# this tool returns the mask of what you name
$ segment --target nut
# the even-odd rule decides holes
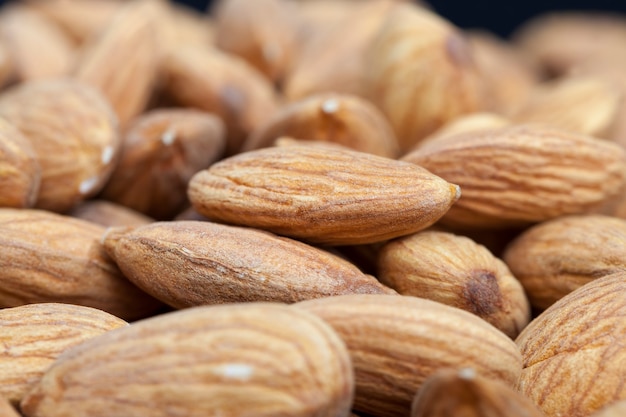
[[[68,215],[107,227],[122,226],[138,226],[152,223],[154,220],[125,206],[103,200],[90,200],[82,203],[75,207]]]

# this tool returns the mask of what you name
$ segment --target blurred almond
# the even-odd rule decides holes
[[[103,200],[90,200],[81,203],[73,208],[68,214],[70,216],[95,223],[105,227],[126,226],[139,226],[151,223],[155,220],[127,207],[111,202]]]
[[[188,192],[192,204],[199,213],[215,220],[267,230],[275,233],[322,244],[339,245],[371,243],[413,233],[429,226],[439,219],[459,197],[460,192],[458,187],[413,164],[346,149],[306,146],[287,146],[261,149],[240,154],[223,160],[196,174],[190,182]]]
[[[223,124],[220,119],[209,113],[191,109],[159,109],[142,114],[131,123],[122,142],[119,160],[110,178],[101,194],[102,198],[110,200],[157,219],[170,219],[180,212],[187,203],[186,191],[188,182],[195,173],[206,168],[221,157],[225,148],[225,133]]]
[[[11,82],[15,80],[16,74],[15,75],[16,68],[16,64],[7,44],[7,42],[0,35],[0,88],[1,88],[7,85]]]
[[[194,45],[207,48],[215,44],[215,26],[212,17],[205,13],[200,12],[195,8],[180,2],[166,2],[162,1],[164,7],[162,7],[159,26],[159,40],[161,43],[160,48],[165,57],[169,52],[178,48],[182,45]]]
[[[0,94],[0,115],[12,124],[30,141],[37,155],[37,160],[41,168],[41,184],[35,207],[53,211],[65,212],[81,201],[96,194],[102,187],[111,173],[119,147],[119,136],[117,130],[117,121],[108,103],[99,93],[83,83],[69,79],[56,79],[22,83]]]
[[[126,326],[126,322],[106,312],[93,308],[68,304],[43,303],[0,309],[0,339],[3,349],[0,353],[0,395],[8,399],[16,406],[28,390],[35,385],[58,356],[71,347],[91,338],[116,328]]]
[[[413,149],[414,150],[431,143],[431,141],[436,141],[439,143],[450,138],[451,141],[455,141],[457,135],[464,133],[468,133],[494,130],[504,128],[512,125],[512,122],[503,116],[493,113],[483,112],[481,113],[474,113],[461,116],[449,122],[418,143]]]
[[[397,141],[388,122],[378,109],[364,99],[354,96],[342,94],[327,93],[316,95],[300,101],[289,104],[281,109],[262,127],[251,135],[244,144],[241,151],[246,151],[269,146],[278,138],[284,136],[308,140],[314,140],[340,144],[358,151],[393,158],[397,156],[399,152]]]
[[[396,290],[401,294],[425,298],[465,310],[480,317],[502,331],[510,337],[514,339],[530,320],[530,306],[522,286],[502,261],[495,257],[484,247],[465,237],[438,231],[425,231],[394,240],[380,248],[377,277],[385,284]]]
[[[34,149],[26,137],[5,120],[0,117],[0,191],[0,207],[31,207],[35,204],[39,189],[41,178],[41,170]]]
[[[3,398],[0,397],[0,417],[20,417],[20,415],[16,409],[11,405],[7,399]]]
[[[590,417],[621,417],[626,415],[626,399],[610,403],[604,407],[597,411],[591,414]]]
[[[148,316],[162,305],[138,289],[124,277],[114,263],[106,254],[99,241],[105,231],[104,227],[85,221],[40,210],[0,208],[0,245],[3,249],[0,259],[0,280],[3,284],[0,294],[0,307],[13,307],[34,303],[58,302],[82,305],[103,310],[123,319],[130,320]]]
[[[626,152],[619,146],[610,142],[549,127],[520,125],[496,130],[462,134],[441,143],[434,141],[404,156],[403,160],[415,163],[435,174],[461,187],[463,195],[441,221],[445,224],[466,229],[519,227],[565,215],[591,212],[622,193],[626,182]]]

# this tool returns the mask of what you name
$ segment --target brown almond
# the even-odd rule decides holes
[[[72,209],[68,214],[70,216],[95,223],[105,227],[139,226],[151,223],[155,220],[125,206],[104,200],[89,200],[82,203]]]
[[[469,238],[439,231],[425,231],[394,240],[383,246],[380,250],[377,275],[381,282],[402,294],[425,298],[465,310],[480,317],[502,331],[510,337],[514,339],[530,320],[530,306],[522,286],[501,260],[495,257],[483,246],[476,243]]]
[[[280,109],[263,127],[252,133],[242,147],[242,151],[248,151],[272,145],[276,139],[285,136],[306,140],[314,140],[340,144],[355,150],[391,158],[395,158],[399,153],[399,148],[394,133],[386,119],[379,110],[366,100],[355,96],[343,94],[327,93],[312,96],[306,99],[292,103]]]
[[[199,307],[157,316],[87,341],[62,355],[21,403],[22,410],[27,417],[62,417],[159,416],[176,414],[192,417],[213,415],[273,417],[278,416],[306,417],[311,416],[328,417],[348,415],[352,401],[354,385],[353,373],[346,347],[328,325],[313,315],[298,309],[276,304],[251,303],[225,306]]]
[[[160,48],[164,56],[173,50],[177,49],[182,45],[195,45],[199,47],[208,48],[215,45],[215,36],[214,19],[206,13],[200,12],[194,7],[185,3],[175,2],[163,2],[163,11],[159,25],[159,36]]]
[[[67,304],[43,303],[0,309],[0,339],[3,349],[0,353],[0,394],[16,406],[31,387],[37,384],[46,370],[55,360],[64,351],[89,339],[113,329],[127,325],[125,321],[103,311],[88,307]]]
[[[534,402],[548,416],[584,417],[615,401],[626,399],[626,385],[624,381],[626,373],[626,352],[622,347],[626,342],[626,322],[624,318],[626,311],[626,272],[618,272],[586,284],[561,299],[546,310],[526,327],[516,340],[523,357],[523,369],[519,382],[518,390]]]
[[[12,207],[17,208],[34,206],[39,190],[41,178],[41,170],[34,149],[26,137],[5,120],[0,117],[0,191],[0,207]]]
[[[192,109],[159,109],[142,114],[131,123],[122,141],[119,159],[111,176],[101,194],[102,198],[110,200],[157,219],[171,219],[188,204],[186,192],[188,182],[195,173],[206,168],[221,157],[224,151],[226,142],[224,126],[221,120],[212,114]]]
[[[120,272],[113,261],[109,258],[99,242],[106,228],[89,222],[40,210],[2,208],[0,212],[0,245],[3,249],[0,258],[0,280],[3,284],[0,290],[0,307],[13,307],[33,303],[58,302],[76,304],[100,309],[126,320],[132,320],[150,315],[160,308],[161,304],[131,284]]]
[[[626,269],[626,220],[600,215],[579,215],[562,217],[539,224],[525,231],[512,242],[507,249],[503,258],[516,277],[520,280],[533,306],[541,310],[545,309],[572,291],[602,276]]]
[[[188,193],[192,204],[199,213],[216,220],[268,230],[275,233],[323,244],[338,245],[370,243],[416,232],[429,226],[439,219],[459,197],[459,187],[442,180],[416,165],[351,150],[303,146],[286,146],[261,149],[244,153],[225,159],[198,173],[190,181]]]
[[[290,303],[315,298],[354,293],[396,294],[372,277],[364,274],[353,265],[330,253],[291,239],[279,237],[263,231],[199,221],[176,221],[156,223],[131,230],[119,229],[110,230],[103,239],[106,250],[129,279],[149,294],[176,308],[210,304],[263,301]]]
[[[465,417],[499,417],[503,416],[518,417],[542,417],[543,415],[530,400],[521,395],[515,390],[499,381],[484,377],[471,368],[463,368],[458,370],[448,369],[437,372],[426,380],[412,404],[411,417],[445,417],[461,415]]]
[[[0,96],[0,115],[19,130],[31,143],[37,155],[37,160],[41,168],[41,182],[36,207],[52,211],[61,212],[67,211],[77,203],[94,195],[101,189],[111,173],[119,147],[119,136],[117,130],[117,121],[108,103],[99,93],[83,83],[69,79],[55,79],[23,83],[3,92]]]
[[[481,319],[467,312],[429,300],[406,296],[374,295],[346,295],[302,302],[293,306],[315,314],[330,324],[347,345],[355,369],[356,387],[354,407],[356,411],[383,417],[390,416],[409,415],[412,400],[426,378],[439,370],[447,368],[472,367],[481,374],[512,386],[517,382],[521,368],[521,356],[514,342],[501,332]]]
[[[466,229],[519,227],[569,214],[586,213],[598,208],[621,193],[626,182],[626,152],[619,146],[610,142],[549,127],[520,125],[497,130],[464,134],[440,143],[434,141],[406,155],[402,159],[419,165],[448,181],[459,184],[464,194],[441,221],[445,224]]]

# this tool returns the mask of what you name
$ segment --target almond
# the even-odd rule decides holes
[[[104,247],[127,277],[146,292],[174,307],[181,308],[199,305],[259,301],[268,301],[288,303],[334,295],[357,293],[396,293],[382,285],[372,277],[363,274],[355,266],[327,252],[293,240],[272,235],[267,232],[206,222],[190,221],[156,223],[131,230],[119,229],[110,230],[104,238]]]
[[[622,400],[610,403],[604,407],[590,415],[592,417],[621,417],[626,415],[626,400]]]
[[[0,207],[13,207],[17,208],[34,206],[39,189],[41,177],[41,170],[31,143],[16,129],[6,121],[0,118],[0,188],[2,192],[0,196]]]
[[[626,313],[626,272],[619,272],[591,282],[570,293],[547,309],[524,329],[516,341],[522,354],[524,367],[519,382],[519,391],[530,399],[549,416],[562,416],[579,417],[586,416],[608,404],[626,398],[626,386],[624,382],[626,371],[626,352],[622,347],[626,342],[626,323],[623,318]]]
[[[252,303],[224,306],[199,307],[157,316],[87,341],[62,355],[21,403],[22,410],[27,417],[76,417],[145,416],[182,415],[190,417],[213,415],[244,416],[314,416],[327,417],[348,415],[352,400],[354,385],[352,366],[344,344],[328,325],[310,313],[280,305]]]
[[[68,215],[107,227],[122,226],[139,226],[151,223],[155,220],[125,206],[103,200],[90,200],[82,203],[75,207]]]
[[[20,414],[18,414],[17,410],[10,404],[8,400],[4,398],[0,398],[0,417],[20,417]]]
[[[60,302],[83,305],[100,309],[127,320],[131,320],[147,316],[157,310],[162,305],[141,291],[124,278],[114,263],[106,254],[99,241],[106,228],[89,222],[39,210],[0,208],[0,245],[3,249],[0,259],[0,280],[3,284],[0,294],[0,307],[13,307],[31,303]]]
[[[502,261],[495,257],[483,246],[476,243],[469,238],[439,231],[424,231],[419,233],[393,240],[381,248],[379,258],[377,275],[382,282],[402,294],[425,298],[456,307],[477,315],[514,339],[530,320],[530,306],[522,286]]]
[[[196,174],[189,184],[189,197],[195,209],[207,217],[225,222],[268,230],[275,233],[323,244],[338,245],[370,243],[412,233],[427,227],[439,219],[459,197],[459,187],[442,180],[416,165],[350,150],[300,146],[296,145],[255,150],[227,158]]]
[[[602,140],[543,126],[526,126],[522,125],[497,130],[469,133],[438,143],[434,141],[404,156],[403,160],[415,163],[448,181],[459,184],[464,194],[441,221],[446,224],[467,229],[520,227],[565,215],[589,212],[598,208],[621,193],[626,181],[626,152],[618,145]]]
[[[486,377],[495,379],[512,386],[517,382],[521,369],[521,358],[517,347],[506,335],[476,316],[459,309],[428,300],[407,296],[373,295],[346,295],[302,302],[294,305],[317,315],[329,323],[347,345],[355,368],[356,388],[354,407],[356,411],[383,417],[390,416],[409,415],[412,399],[426,378],[441,369],[471,367]]]
[[[545,309],[572,291],[602,276],[626,269],[626,220],[600,215],[579,215],[562,217],[537,225],[525,231],[510,244],[504,255],[504,260],[521,282],[533,306],[539,309]]]
[[[0,355],[0,395],[17,405],[29,389],[36,384],[47,369],[61,353],[73,346],[80,344],[84,341],[113,329],[124,326],[126,322],[103,311],[88,307],[67,304],[43,303],[0,309],[0,342],[4,348]]]

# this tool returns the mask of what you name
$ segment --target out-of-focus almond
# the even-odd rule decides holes
[[[107,227],[124,226],[139,226],[151,223],[155,220],[125,206],[104,200],[89,200],[82,203],[72,209],[67,215],[94,223]]]
[[[313,96],[286,106],[278,111],[265,125],[251,135],[243,145],[242,151],[246,151],[269,146],[278,138],[284,136],[307,140],[314,140],[340,144],[358,151],[393,158],[399,154],[399,148],[394,134],[388,122],[378,109],[364,99],[354,96],[328,93]]]
[[[202,13],[192,7],[179,2],[164,2],[164,8],[159,25],[159,40],[161,43],[160,48],[164,56],[182,45],[194,45],[201,47],[208,48],[215,44],[215,33],[214,23],[211,16],[205,13]]]
[[[0,94],[0,116],[5,118],[21,132],[31,143],[37,155],[37,159],[41,169],[41,182],[36,207],[59,212],[67,211],[77,203],[97,193],[107,180],[113,168],[120,141],[117,129],[117,121],[108,103],[99,93],[83,83],[69,79],[56,79],[29,82],[20,84]]]
[[[10,52],[6,41],[0,36],[0,88],[1,88],[13,81],[15,77],[16,65],[12,56]]]
[[[446,124],[418,143],[412,150],[425,146],[435,140],[439,142],[449,139],[454,142],[456,136],[463,133],[467,133],[487,131],[504,128],[512,125],[512,122],[503,116],[493,113],[484,112],[482,113],[474,113],[461,116]]]
[[[354,410],[382,417],[390,416],[409,415],[412,400],[426,378],[441,369],[471,367],[481,374],[512,386],[517,382],[521,369],[521,356],[514,342],[501,332],[481,319],[467,312],[429,300],[406,296],[374,295],[346,295],[302,302],[294,305],[319,316],[332,326],[347,345],[355,369],[356,387]]]
[[[345,345],[327,324],[313,315],[287,306],[265,303],[250,303],[225,306],[199,307],[157,316],[108,333],[81,344],[62,355],[21,403],[22,410],[27,417],[84,417],[136,416],[153,417],[176,414],[191,417],[213,415],[273,417],[278,416],[307,417],[311,416],[328,417],[348,415],[352,401],[354,386],[353,370]]]
[[[221,157],[224,151],[226,141],[224,127],[222,121],[212,114],[192,109],[157,109],[143,114],[133,121],[123,139],[119,160],[101,195],[104,198],[118,203],[157,219],[171,219],[183,209],[187,202],[186,190],[188,182],[195,173],[206,168]]]
[[[570,214],[586,213],[601,206],[621,193],[626,183],[626,152],[619,146],[610,142],[548,127],[523,125],[497,130],[460,135],[440,143],[434,141],[404,156],[403,160],[416,163],[448,181],[459,184],[464,194],[442,220],[445,224],[465,228],[501,228],[521,226]]]
[[[104,247],[127,277],[146,292],[174,307],[181,308],[200,305],[258,301],[266,301],[290,303],[314,298],[353,293],[396,294],[372,277],[365,275],[349,262],[327,252],[294,240],[280,237],[261,231],[206,222],[189,222],[180,221],[156,223],[131,230],[110,230],[104,239]]]
[[[4,398],[0,398],[0,417],[20,417],[20,415],[16,409],[12,406],[8,400]]]
[[[413,164],[350,150],[295,145],[295,146],[265,148],[240,154],[223,160],[196,174],[190,182],[188,193],[192,204],[199,213],[216,220],[268,230],[276,233],[323,244],[338,245],[371,243],[413,233],[429,226],[439,219],[459,197],[460,191],[458,187]]]
[[[438,231],[425,231],[394,240],[382,247],[380,251],[377,277],[385,284],[396,290],[401,294],[425,298],[465,310],[482,318],[502,331],[510,337],[514,339],[530,320],[530,306],[522,286],[502,261],[495,257],[484,247],[465,237]]]
[[[127,325],[125,321],[103,311],[88,307],[67,304],[43,303],[0,309],[0,343],[4,347],[0,353],[0,395],[6,398],[16,406],[28,390],[38,382],[47,369],[61,353],[73,346],[77,345],[88,339],[113,329]]]
[[[3,249],[0,255],[0,280],[3,284],[0,290],[0,307],[13,307],[33,303],[59,302],[82,305],[103,310],[126,320],[132,320],[153,314],[162,305],[138,289],[124,277],[101,245],[100,240],[105,231],[104,227],[86,221],[39,210],[2,208],[0,212],[0,245]]]
[[[591,414],[590,417],[623,417],[626,413],[626,400],[621,400],[614,402],[610,403],[604,407],[597,411]]]
[[[31,207],[35,204],[39,189],[41,177],[41,170],[31,143],[16,129],[5,120],[0,117],[0,191],[0,207]]]

